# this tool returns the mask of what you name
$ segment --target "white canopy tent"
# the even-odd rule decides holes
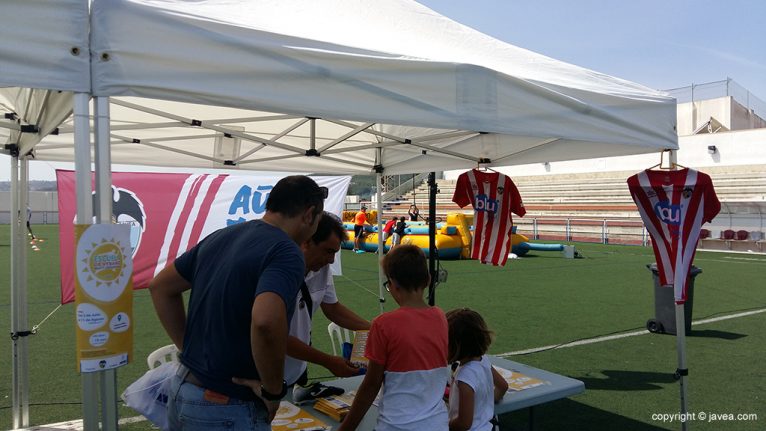
[[[0,89],[0,137],[12,155],[17,189],[24,189],[27,156],[43,160],[79,160],[77,170],[85,180],[91,163],[87,148],[97,148],[98,191],[109,190],[109,163],[325,173],[390,174],[476,167],[478,163],[507,165],[623,155],[677,148],[675,100],[661,92],[542,56],[497,40],[448,19],[411,0],[325,0],[320,2],[224,0],[92,0],[71,0],[52,2],[41,0],[7,0],[0,6],[2,15],[9,18],[0,29],[0,69]],[[93,120],[96,145],[90,145],[87,98],[96,97]],[[18,260],[11,288],[24,291],[26,277]],[[83,179],[79,199],[87,209],[91,184]],[[14,229],[14,250],[23,256],[20,230]],[[75,99],[76,116],[58,124],[72,112],[71,100]],[[25,205],[24,193],[19,193],[16,211]],[[89,221],[89,210],[84,209],[77,219]]]
[[[475,166],[480,158],[502,165],[620,155],[676,147],[674,100],[658,91],[548,58],[497,40],[448,19],[410,0],[383,2],[343,0],[304,2],[97,0],[92,4],[92,95],[118,97],[111,105],[112,155],[114,163],[212,168],[237,166],[241,169],[341,173],[370,173],[377,164],[390,174]],[[47,137],[35,150],[35,158],[46,160],[72,160],[72,126],[64,124],[56,137]],[[215,153],[216,136],[224,133],[241,138],[239,143],[230,142],[224,152]]]

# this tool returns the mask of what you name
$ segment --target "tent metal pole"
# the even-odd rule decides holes
[[[675,304],[676,331],[676,335],[678,362],[677,374],[679,378],[680,388],[680,411],[681,417],[687,419],[688,405],[687,393],[688,379],[688,371],[686,361],[686,347],[685,308],[685,304]],[[671,150],[668,159],[669,164],[672,168],[677,162],[677,151]],[[688,420],[681,420],[681,427],[682,431],[688,430]]]
[[[94,212],[97,217],[97,222],[101,224],[110,224],[112,220],[112,192],[110,142],[110,124],[109,97],[94,97],[95,120],[94,124],[95,150],[95,184],[97,208]],[[101,379],[100,386],[102,411],[101,412],[102,430],[108,431],[117,430],[118,426],[117,399],[117,369],[109,369],[99,372]]]
[[[310,150],[316,151],[316,119],[314,118],[310,118],[310,135],[309,140]]]
[[[77,213],[77,224],[92,224],[92,192],[90,171],[91,167],[90,132],[89,107],[89,93],[75,93],[74,98],[74,129]],[[99,425],[98,375],[94,373],[81,373],[83,410],[83,431],[99,431]]]
[[[435,305],[435,291],[437,279],[436,266],[436,253],[437,253],[435,240],[436,232],[436,196],[437,192],[436,179],[436,172],[430,172],[428,176],[429,194],[429,220],[428,224],[429,230],[429,273],[431,277],[428,296],[428,304],[432,306]]]
[[[18,316],[19,276],[19,265],[21,245],[18,233],[20,229],[19,222],[19,176],[18,157],[13,155],[10,159],[11,189],[10,240],[11,244],[10,265],[11,299],[11,334],[19,332]],[[20,371],[20,350],[21,340],[12,338],[12,420],[14,429],[22,427],[21,398],[22,389]]]
[[[18,213],[19,219],[17,231],[20,249],[18,250],[20,257],[18,264],[18,277],[17,302],[16,306],[18,331],[29,332],[28,305],[28,256],[29,252],[25,227],[25,223],[28,219],[27,211],[29,199],[29,182],[28,158],[22,155],[19,159],[20,172],[18,194],[19,200]],[[19,382],[20,386],[21,420],[22,426],[29,426],[29,395],[30,391],[29,382],[29,336],[21,336],[19,340]]]
[[[384,245],[382,237],[382,232],[383,228],[382,221],[383,214],[382,193],[382,172],[376,172],[376,199],[378,243],[378,264],[379,297],[380,313],[384,312],[385,295],[384,288],[385,275],[383,272],[381,264],[384,258]],[[377,149],[377,159],[379,165],[381,163],[382,153],[381,149]]]
[[[680,399],[681,403],[680,410],[681,418],[687,418],[688,406],[687,392],[688,380],[688,371],[686,361],[686,345],[685,340],[686,336],[685,319],[685,304],[675,304],[676,330],[676,336],[678,359],[678,368],[677,372],[679,377],[680,387]],[[688,430],[688,420],[681,420],[681,427],[682,431]]]

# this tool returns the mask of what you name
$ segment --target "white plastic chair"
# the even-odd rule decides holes
[[[148,355],[147,360],[148,365],[149,369],[153,369],[162,364],[168,362],[179,362],[178,354],[179,354],[178,350],[174,344],[170,344],[157,349]]]
[[[338,325],[332,322],[328,326],[328,332],[330,337],[333,350],[333,354],[337,357],[339,348],[340,352],[344,351],[342,346],[344,342],[352,342],[351,333],[348,329],[342,328]]]

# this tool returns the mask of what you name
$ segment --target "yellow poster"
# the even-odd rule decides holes
[[[296,431],[300,430],[309,431],[317,431],[328,430],[331,428],[315,417],[291,403],[286,401],[282,401],[274,419],[271,424],[272,431]]]
[[[132,264],[129,226],[117,224],[75,225],[76,250],[75,263],[75,292],[77,344],[77,364],[80,372],[94,372],[126,365],[132,356],[133,340],[132,310],[133,300],[132,275]]]

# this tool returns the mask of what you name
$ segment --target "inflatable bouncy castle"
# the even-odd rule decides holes
[[[435,243],[439,258],[449,260],[470,258],[470,251],[473,238],[472,221],[473,216],[469,214],[457,213],[450,213],[447,217],[447,221],[437,224]],[[400,244],[410,244],[418,246],[428,257],[429,251],[429,226],[423,222],[408,222]],[[531,250],[542,251],[563,251],[563,244],[540,244],[530,243],[527,237],[517,233],[514,226],[511,239],[512,247],[512,252],[521,257]],[[370,252],[376,252],[378,248],[378,238],[377,225],[365,225],[364,233],[360,245],[362,250]],[[343,222],[348,234],[348,240],[343,243],[343,249],[353,249],[354,239],[354,222]],[[391,248],[391,240],[390,235],[386,240],[384,247],[386,252]],[[348,219],[344,213],[344,221]]]

